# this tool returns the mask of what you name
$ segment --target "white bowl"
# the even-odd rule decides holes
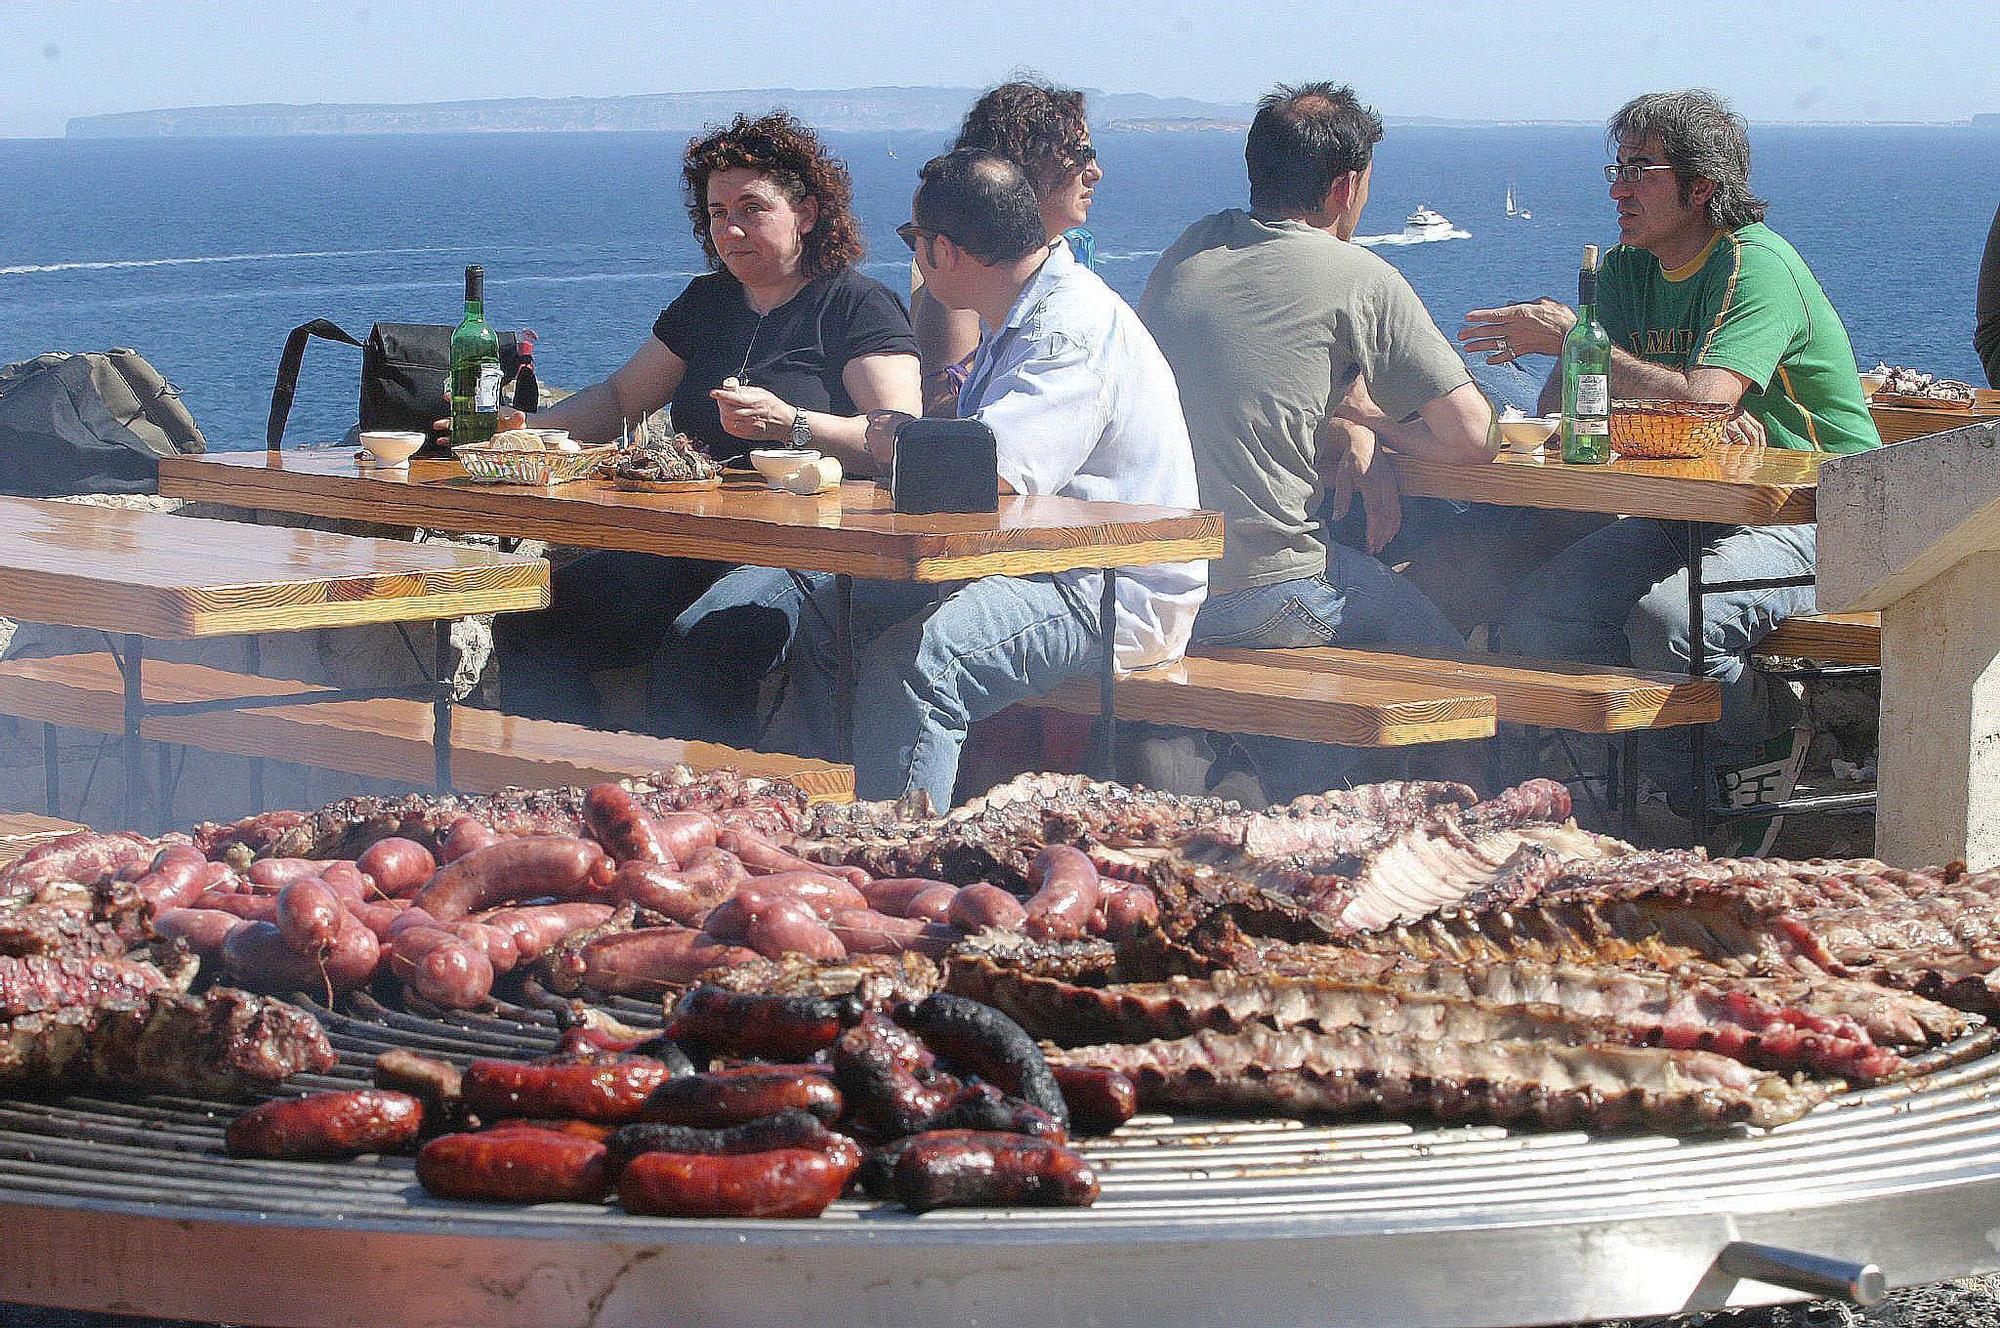
[[[1887,382],[1888,374],[1870,371],[1859,374],[1866,398],[1872,398],[1883,386]]]
[[[757,471],[771,484],[780,485],[806,465],[818,460],[821,454],[817,449],[757,449],[750,452],[750,460]]]
[[[360,444],[379,465],[395,466],[405,464],[427,441],[427,434],[415,431],[362,431],[357,438]]]
[[[1513,448],[1534,449],[1543,446],[1554,434],[1560,422],[1560,417],[1551,415],[1540,417],[1503,418],[1499,420],[1498,425],[1503,440]]]

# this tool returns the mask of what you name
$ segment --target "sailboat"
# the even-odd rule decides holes
[[[1505,203],[1505,215],[1509,218],[1524,220],[1532,219],[1532,212],[1526,209],[1517,207],[1513,186],[1510,180],[1507,188]]]

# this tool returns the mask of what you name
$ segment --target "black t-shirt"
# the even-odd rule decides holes
[[[907,313],[897,297],[882,284],[848,269],[814,280],[790,300],[761,318],[750,308],[740,283],[725,270],[696,277],[657,320],[652,333],[687,365],[672,401],[673,428],[698,440],[717,460],[740,460],[754,444],[724,432],[711,392],[730,376],[770,391],[795,408],[844,416],[857,413],[841,377],[850,359],[870,354],[918,352]]]

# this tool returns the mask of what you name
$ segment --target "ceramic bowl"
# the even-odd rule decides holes
[[[750,454],[751,463],[767,482],[774,485],[781,485],[804,466],[819,459],[821,454],[817,449],[755,449]]]
[[[1509,446],[1517,449],[1530,450],[1542,447],[1555,434],[1560,418],[1552,415],[1540,417],[1502,418],[1499,422],[1499,428],[1502,438]]]
[[[359,443],[379,465],[395,466],[405,464],[427,441],[427,434],[415,431],[361,431],[358,437]]]

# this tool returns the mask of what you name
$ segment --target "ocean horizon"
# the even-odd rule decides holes
[[[643,341],[656,315],[705,264],[689,230],[677,174],[685,135],[662,133],[523,133],[134,140],[0,139],[0,170],[18,202],[0,216],[0,364],[51,351],[136,347],[173,380],[217,451],[262,447],[273,375],[286,332],[313,317],[332,318],[360,338],[374,321],[456,322],[465,263],[486,265],[488,318],[497,328],[535,328],[543,381],[577,388],[611,373]],[[1799,248],[1844,319],[1861,366],[1884,360],[1981,383],[1970,343],[1977,269],[1994,201],[1964,187],[2000,175],[2000,134],[1957,126],[1752,126],[1753,188],[1770,202],[1769,224]],[[1601,131],[1589,126],[1392,126],[1377,152],[1372,197],[1356,239],[1401,269],[1448,334],[1471,307],[1546,294],[1572,302],[1581,247],[1616,243],[1615,219],[1599,170],[1605,158]],[[1096,136],[1106,173],[1090,220],[1102,276],[1135,303],[1159,254],[1195,217],[1246,201],[1240,132],[1140,133],[1111,130]],[[908,258],[892,232],[906,216],[918,164],[948,143],[941,132],[828,133],[850,168],[869,251],[862,270],[907,295]],[[320,341],[309,350],[287,442],[333,439],[354,422],[359,351]],[[1420,204],[1444,214],[1451,227],[1413,236],[1402,222]],[[1529,219],[1504,215],[1509,186]]]

